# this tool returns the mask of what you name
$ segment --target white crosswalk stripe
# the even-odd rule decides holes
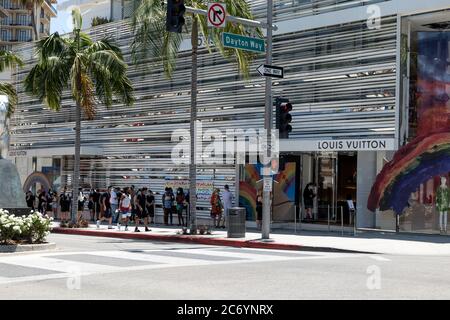
[[[23,255],[4,256],[0,257],[0,285],[11,283],[54,279],[71,277],[75,274],[80,276],[130,271],[188,266],[197,266],[217,264],[231,264],[244,263],[267,262],[289,260],[316,259],[343,258],[361,256],[357,254],[335,253],[303,252],[280,251],[259,249],[247,249],[216,247],[194,249],[156,250],[123,250],[39,253]],[[31,275],[26,274],[29,269]]]

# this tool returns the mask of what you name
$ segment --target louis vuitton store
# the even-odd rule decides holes
[[[294,107],[291,113],[293,130],[288,141],[279,144],[286,168],[275,177],[274,223],[297,221],[312,225],[331,224],[352,226],[356,220],[347,213],[350,201],[355,206],[357,227],[418,232],[439,232],[439,216],[429,204],[434,201],[441,175],[449,178],[445,151],[431,155],[427,150],[445,150],[450,139],[445,132],[437,132],[426,140],[428,145],[416,144],[414,139],[431,128],[442,128],[442,112],[449,110],[448,45],[448,0],[376,0],[302,1],[280,0],[275,7],[274,22],[279,26],[274,35],[274,65],[284,66],[285,78],[273,80],[273,96],[289,98]],[[81,145],[96,153],[86,152],[81,159],[81,183],[84,188],[103,188],[109,185],[147,187],[161,194],[168,180],[187,180],[188,166],[175,166],[171,160],[171,152],[176,143],[170,139],[174,129],[189,129],[191,61],[188,34],[186,34],[172,79],[167,79],[161,66],[155,66],[151,60],[134,64],[129,50],[132,33],[128,19],[97,26],[86,30],[95,40],[108,35],[116,41],[129,65],[128,74],[135,88],[136,102],[132,108],[117,103],[110,109],[99,104],[95,120],[82,120]],[[52,167],[58,168],[53,177],[57,183],[71,185],[73,158],[66,148],[73,148],[75,115],[73,102],[68,95],[63,97],[61,112],[52,112],[36,99],[23,93],[22,81],[34,62],[32,42],[16,46],[25,61],[24,67],[13,74],[20,102],[11,120],[11,154],[24,181],[33,171],[33,163],[47,171]],[[257,130],[264,126],[264,80],[256,71],[257,66],[264,63],[264,55],[258,55],[250,68],[252,73],[249,81],[239,78],[235,65],[224,59],[216,52],[210,53],[204,46],[199,49],[198,118],[204,129],[234,130],[251,128]],[[223,164],[198,166],[197,179],[219,188],[228,184],[242,205],[253,206],[259,184],[258,167]],[[420,159],[426,174],[416,179],[404,174],[418,167],[414,156],[403,158],[395,152],[409,143],[414,143],[405,150],[423,150]],[[251,5],[256,19],[265,20],[266,1],[252,0]],[[209,218],[209,202],[201,200],[198,204],[199,218]],[[374,23],[368,14],[373,5],[379,6],[381,15]],[[314,197],[305,208],[304,192],[310,184]],[[421,109],[432,101],[439,113]],[[247,219],[251,224],[255,219],[254,211],[248,209]],[[403,166],[388,165],[392,159]],[[428,97],[422,93],[434,87]],[[163,214],[158,205],[156,215]],[[415,99],[422,94],[425,99]]]

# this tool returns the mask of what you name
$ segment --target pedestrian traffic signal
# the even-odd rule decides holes
[[[289,138],[289,133],[292,132],[292,127],[290,124],[292,121],[292,115],[288,112],[292,111],[292,105],[289,101],[289,99],[277,97],[276,100],[276,128],[279,129],[279,137],[285,139]]]
[[[185,20],[183,16],[186,10],[184,3],[184,0],[168,0],[167,5],[166,27],[166,31],[178,33],[182,33],[182,28],[185,23]]]

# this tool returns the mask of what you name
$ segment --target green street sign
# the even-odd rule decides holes
[[[235,34],[229,33],[224,32],[222,36],[222,42],[225,47],[232,48],[261,53],[265,53],[265,42],[263,39],[247,37]]]

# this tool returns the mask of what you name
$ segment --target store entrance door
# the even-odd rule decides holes
[[[312,160],[308,162],[308,167],[304,166],[304,170],[310,169],[310,180],[314,185],[314,195],[312,213],[312,219],[308,219],[307,211],[302,217],[302,221],[306,223],[312,223],[351,226],[354,222],[354,211],[350,210],[350,202],[354,202],[352,207],[356,207],[355,198],[356,200],[356,185],[357,157],[356,153],[344,152],[332,152],[328,153],[317,153],[306,156]],[[304,185],[303,190],[307,187],[308,184]]]
[[[316,196],[314,199],[314,205],[315,221],[320,222],[336,221],[337,195],[337,153],[319,153],[315,155],[314,168],[314,179]]]

